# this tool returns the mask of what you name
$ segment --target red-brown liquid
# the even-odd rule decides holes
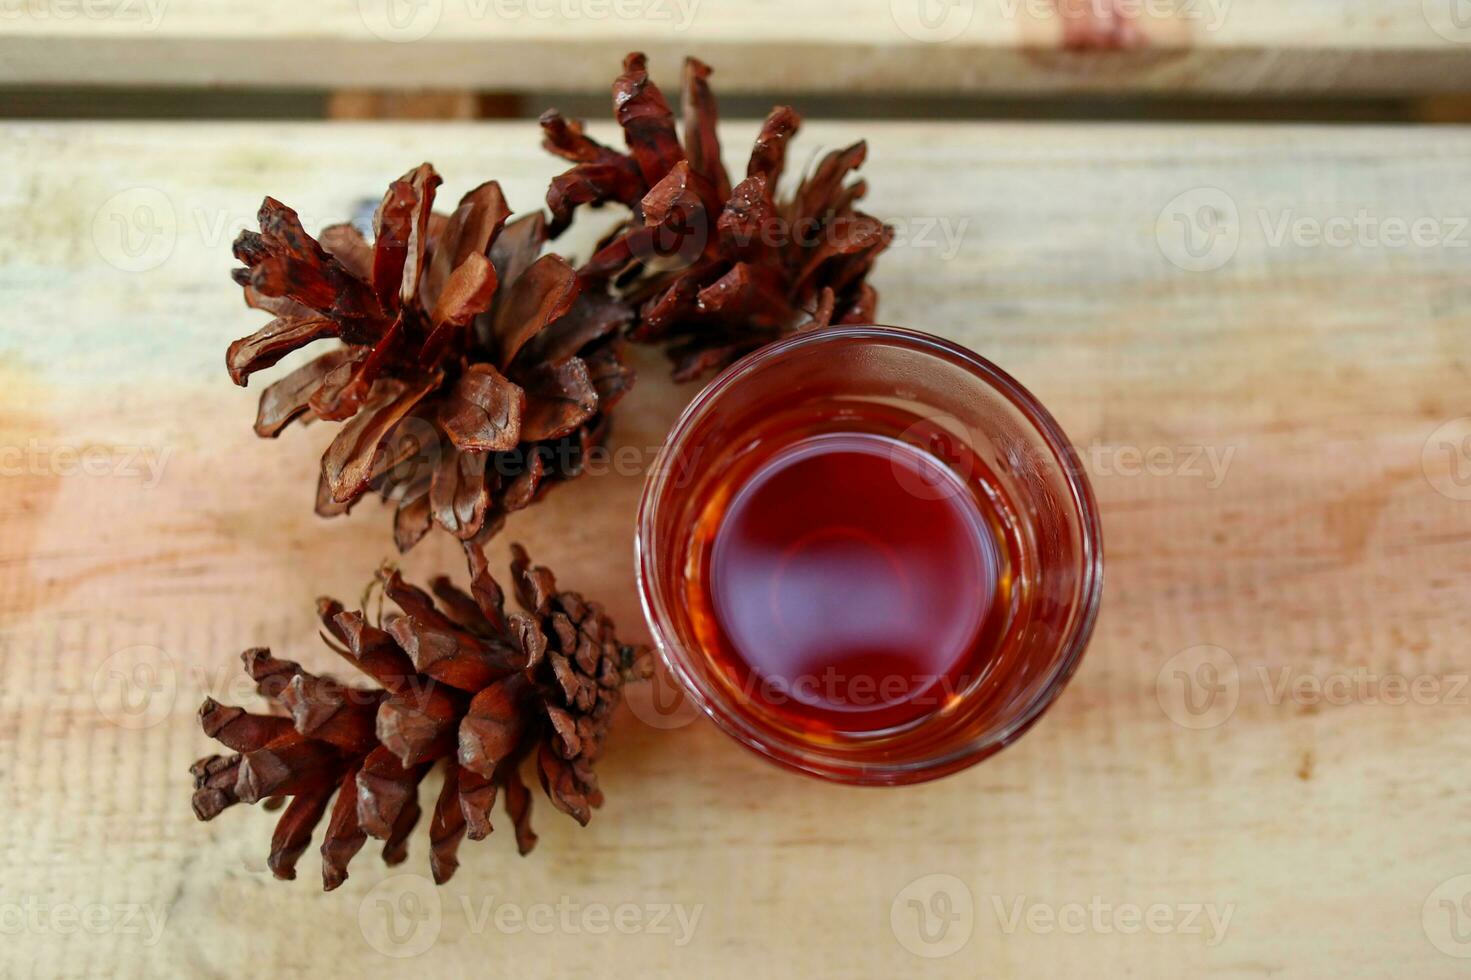
[[[780,724],[812,732],[859,736],[891,733],[920,723],[999,668],[1000,641],[1014,615],[1014,546],[1005,502],[987,494],[979,462],[935,425],[881,406],[844,407],[814,419],[809,407],[802,421],[774,417],[722,472],[694,529],[686,587],[692,617],[703,644],[748,705]]]

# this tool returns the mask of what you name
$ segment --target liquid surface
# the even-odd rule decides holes
[[[706,594],[725,648],[753,696],[807,724],[847,733],[874,733],[900,727],[934,713],[975,675],[978,640],[998,598],[1000,560],[994,532],[974,494],[924,452],[893,438],[862,432],[832,432],[805,437],[765,457],[732,492],[716,531],[706,567]]]

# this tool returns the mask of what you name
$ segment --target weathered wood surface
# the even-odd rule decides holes
[[[1458,0],[954,0],[327,0],[307,5],[281,0],[236,4],[208,0],[15,0],[0,16],[0,82],[19,84],[205,85],[590,91],[606,89],[623,52],[638,47],[668,67],[690,52],[717,66],[724,91],[761,91],[1038,93],[1047,91],[1415,94],[1464,91],[1471,82],[1471,21]]]
[[[389,872],[365,852],[342,890],[322,896],[311,853],[296,883],[274,882],[263,865],[273,817],[245,808],[202,826],[189,813],[187,764],[211,748],[192,717],[203,694],[248,701],[235,671],[238,650],[258,643],[326,669],[310,600],[322,592],[353,601],[389,546],[386,514],[367,504],[346,520],[318,521],[309,508],[323,425],[260,442],[249,433],[255,393],[232,388],[221,365],[224,344],[258,322],[228,283],[229,242],[267,192],[300,208],[310,228],[338,219],[413,163],[432,158],[447,177],[446,199],[494,174],[516,207],[534,207],[555,164],[539,152],[534,125],[16,126],[0,131],[0,310],[0,787],[0,975],[528,975],[1363,976],[1461,976],[1471,928],[1467,700],[1471,519],[1462,417],[1470,415],[1471,137],[1465,130],[1032,126],[811,125],[797,158],[867,133],[872,211],[897,222],[906,238],[879,266],[883,320],[942,333],[987,354],[1036,391],[1085,452],[1103,508],[1108,559],[1105,607],[1092,648],[1067,692],[1031,734],[977,769],[911,790],[851,790],[784,773],[745,752],[704,721],[662,729],[625,710],[602,772],[610,801],[585,832],[540,802],[536,853],[519,859],[505,830],[463,849],[459,876],[430,892],[422,828],[406,865]],[[570,485],[510,523],[509,534],[645,637],[632,583],[631,532],[640,479],[636,467]],[[619,447],[655,447],[690,392],[662,381],[660,359],[648,355],[614,437]],[[406,573],[461,572],[454,548],[436,541],[407,557]],[[686,937],[674,916],[655,925],[642,907],[663,903],[700,916]],[[597,925],[624,902],[640,906],[635,934]],[[1230,917],[1221,935],[1195,904]]]

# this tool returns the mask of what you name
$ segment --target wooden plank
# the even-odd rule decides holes
[[[990,356],[1038,393],[1084,451],[1103,508],[1108,561],[1105,607],[1091,651],[1053,711],[1019,743],[970,772],[909,790],[847,790],[775,770],[701,722],[662,729],[625,710],[601,774],[610,800],[586,831],[538,804],[539,849],[520,860],[505,833],[463,849],[461,873],[439,892],[427,887],[422,829],[406,866],[387,872],[365,853],[342,890],[322,896],[310,857],[297,883],[275,883],[263,866],[272,816],[247,809],[202,826],[188,812],[186,765],[211,747],[192,718],[202,695],[248,701],[233,667],[238,649],[260,643],[325,668],[310,601],[321,592],[353,600],[389,547],[385,513],[366,505],[348,519],[321,522],[309,513],[315,458],[330,433],[321,426],[262,442],[248,432],[255,394],[227,383],[222,347],[258,322],[228,283],[230,240],[267,192],[298,207],[312,228],[349,214],[406,166],[431,157],[447,177],[447,199],[494,174],[516,207],[533,207],[554,169],[530,125],[11,125],[0,128],[0,216],[0,373],[0,781],[0,975],[364,975],[692,975],[1201,976],[1459,976],[1466,877],[1466,644],[1471,563],[1460,417],[1467,416],[1471,133],[1461,129],[812,125],[798,157],[867,134],[872,208],[906,233],[877,271],[884,320],[948,335]],[[572,484],[513,521],[508,532],[641,636],[629,551],[640,475],[623,471]],[[652,354],[615,430],[619,447],[655,447],[691,390],[670,385]],[[459,567],[453,547],[436,540],[403,561],[411,577]],[[1187,713],[1178,674],[1224,685],[1204,717]],[[628,902],[639,906],[633,935],[598,927],[598,917]],[[699,910],[690,936],[645,906]],[[1201,645],[1218,647],[1215,676],[1202,671]]]
[[[475,93],[467,91],[444,91],[408,92],[365,90],[344,90],[333,92],[328,99],[326,114],[332,120],[472,120],[480,117],[480,101]]]
[[[798,3],[781,0],[328,0],[307,7],[289,0],[269,0],[242,6],[183,0],[24,0],[0,17],[0,83],[356,88],[606,91],[625,50],[647,49],[664,77],[674,78],[681,57],[694,52],[719,69],[721,89],[733,91],[1040,93],[1072,92],[1331,93],[1417,94],[1464,91],[1471,83],[1471,28],[1458,17],[1460,0],[1097,0],[866,0]]]

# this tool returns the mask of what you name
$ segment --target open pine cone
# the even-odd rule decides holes
[[[778,107],[767,117],[748,162],[745,178],[733,187],[722,163],[716,129],[716,104],[707,81],[711,69],[694,58],[685,61],[683,83],[683,145],[677,137],[672,110],[648,75],[643,54],[632,53],[613,87],[615,117],[624,130],[628,154],[586,137],[582,123],[551,110],[542,116],[545,148],[575,164],[552,182],[547,195],[553,238],[569,225],[577,206],[618,202],[632,209],[632,216],[606,237],[579,273],[585,281],[615,281],[623,298],[637,307],[637,319],[629,335],[635,341],[668,342],[677,380],[690,380],[786,334],[836,323],[872,322],[878,296],[864,279],[875,260],[894,238],[890,226],[852,207],[867,189],[862,180],[846,185],[845,178],[865,161],[864,141],[828,153],[786,201],[775,200],[789,142],[801,120],[790,107]]]
[[[531,798],[520,772],[524,761],[532,757],[542,786],[553,805],[585,825],[603,798],[592,765],[600,755],[624,678],[647,675],[648,651],[620,644],[603,609],[572,592],[558,591],[551,571],[531,564],[524,550],[513,545],[512,582],[523,613],[506,614],[502,591],[486,568],[483,550],[470,544],[471,595],[439,577],[432,584],[436,599],[387,570],[379,576],[384,591],[402,610],[377,627],[332,599],[317,602],[331,647],[382,686],[374,690],[349,687],[255,648],[242,654],[246,669],[263,695],[285,714],[254,714],[206,698],[199,714],[204,731],[234,753],[195,762],[194,813],[205,821],[233,805],[290,797],[274,833],[268,865],[277,877],[290,880],[316,826],[332,807],[322,846],[324,888],[332,890],[347,879],[347,864],[370,837],[384,841],[383,858],[391,866],[406,858],[406,838],[420,817],[418,784],[443,759],[444,781],[432,813],[430,862],[436,883],[448,880],[458,866],[457,851],[464,834],[477,841],[491,833],[489,811],[501,789],[522,855],[537,842],[529,822]]]
[[[316,510],[326,516],[346,512],[370,489],[396,500],[395,539],[405,551],[436,523],[464,540],[496,533],[508,513],[526,506],[556,482],[579,474],[586,451],[604,436],[609,411],[634,380],[620,356],[621,332],[632,316],[626,306],[600,291],[585,291],[568,262],[553,253],[538,257],[548,233],[541,211],[507,223],[510,213],[497,182],[487,182],[467,193],[451,216],[432,213],[439,177],[427,163],[392,182],[375,215],[372,245],[349,223],[328,227],[317,241],[307,234],[294,211],[268,196],[259,211],[260,232],[241,232],[233,251],[246,267],[233,272],[249,304],[275,315],[265,327],[229,346],[226,365],[237,385],[300,347],[325,339],[341,342],[263,390],[254,430],[263,437],[276,437],[294,418],[347,422],[323,456]]]

